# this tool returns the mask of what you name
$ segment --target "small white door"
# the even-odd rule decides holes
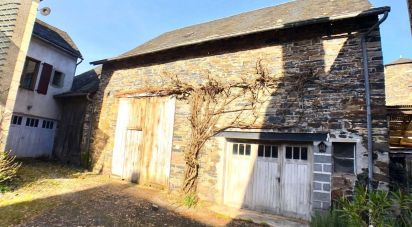
[[[253,181],[252,183],[253,177],[254,161],[256,156],[254,151],[252,151],[252,145],[250,144],[233,143],[228,154],[229,158],[227,169],[227,177],[225,193],[225,204],[227,204],[237,208],[246,207],[252,206],[251,195],[253,195],[252,189]]]
[[[12,117],[11,125],[9,129],[9,133],[7,141],[6,150],[11,151],[11,154],[21,158],[28,157],[32,158],[36,157],[49,156],[52,154],[53,146],[54,142],[55,130],[57,126],[57,121],[35,117],[29,116],[19,115],[15,114]]]
[[[280,214],[293,217],[308,219],[310,212],[310,189],[311,187],[309,157],[309,150],[307,146],[292,146],[275,144],[239,143],[233,142],[228,144],[227,163],[226,167],[224,199],[224,204],[235,207]]]
[[[266,145],[260,144],[262,145],[258,145],[258,150],[257,159],[254,171],[253,190],[254,188],[253,199],[253,210],[275,212],[273,213],[278,213],[280,208],[279,195],[280,197],[280,163],[279,150],[279,146],[266,144]]]
[[[282,174],[281,178],[282,182],[281,199],[282,203],[281,205],[282,213],[289,216],[308,219],[309,218],[310,210],[311,172],[309,158],[310,160],[309,150],[307,146],[286,145],[284,149]]]
[[[125,139],[128,125],[129,121],[129,115],[130,107],[129,103],[127,99],[120,99],[119,104],[118,111],[118,115],[116,124],[115,141],[112,158],[112,174],[117,175],[115,176],[123,177],[124,170],[125,144]]]
[[[138,182],[140,174],[140,155],[139,148],[141,143],[142,137],[142,131],[132,129],[128,129],[130,130],[127,130],[125,135],[124,158],[124,165],[123,169],[122,178],[123,179],[136,183]]]

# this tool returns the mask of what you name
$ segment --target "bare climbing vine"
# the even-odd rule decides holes
[[[273,94],[273,92],[281,86],[284,77],[269,75],[268,71],[263,65],[261,59],[256,62],[256,72],[252,75],[246,75],[235,81],[229,81],[222,78],[209,75],[205,76],[201,82],[185,81],[178,76],[165,73],[161,87],[155,87],[151,86],[144,89],[144,92],[153,93],[160,95],[175,95],[178,99],[187,100],[190,107],[190,113],[189,117],[190,127],[190,137],[187,141],[184,151],[186,165],[184,175],[184,181],[182,187],[183,192],[187,194],[196,193],[200,166],[199,161],[199,155],[206,142],[212,137],[220,132],[230,128],[281,128],[294,127],[299,123],[303,116],[304,110],[300,111],[299,116],[295,122],[290,124],[268,124],[258,123],[259,113],[263,104],[268,102]],[[312,79],[314,73],[302,73],[304,74],[294,75],[292,84],[289,89],[295,94],[291,103],[303,103],[303,97],[305,89],[305,83]]]

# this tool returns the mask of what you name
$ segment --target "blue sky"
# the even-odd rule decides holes
[[[37,17],[69,33],[79,48],[85,58],[84,62],[77,69],[78,74],[92,68],[89,62],[119,55],[165,32],[190,25],[208,21],[286,2],[285,0],[166,0],[44,0],[40,5],[52,8],[52,13],[46,17],[41,15]],[[392,9],[388,19],[381,27],[384,58],[384,62],[388,63],[400,57],[412,57],[412,38],[409,23],[406,0],[369,0],[375,6],[390,6]]]

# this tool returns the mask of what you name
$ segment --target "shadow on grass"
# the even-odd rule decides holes
[[[122,184],[107,184],[101,186],[81,191],[54,196],[5,206],[0,206],[0,226],[7,226],[20,224],[24,226],[127,226],[163,226],[166,224],[170,226],[204,226],[206,225],[191,219],[181,216],[175,212],[162,207],[157,208],[153,207],[150,201],[140,198],[133,198],[119,192],[133,186]]]
[[[61,164],[53,161],[49,161],[38,159],[20,159],[16,160],[22,164],[19,170],[18,169],[17,177],[7,184],[13,191],[21,188],[35,183],[39,183],[43,180],[50,179],[71,179],[81,177],[85,170],[80,168],[75,167]]]

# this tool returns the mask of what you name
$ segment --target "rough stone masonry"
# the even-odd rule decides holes
[[[92,163],[96,170],[110,173],[118,106],[117,93],[161,84],[161,76],[166,72],[177,75],[183,80],[201,80],[205,73],[230,80],[256,72],[256,61],[261,60],[271,75],[276,75],[283,81],[273,91],[261,111],[259,121],[262,128],[253,131],[296,132],[328,132],[332,141],[351,141],[356,143],[356,173],[361,176],[367,173],[367,135],[364,82],[362,72],[362,59],[360,38],[356,35],[377,22],[377,16],[369,16],[307,26],[253,34],[174,49],[104,64],[101,79],[101,86],[95,97],[95,121],[92,136]],[[378,184],[383,188],[388,181],[388,169],[387,122],[385,112],[385,93],[381,43],[379,30],[375,30],[368,38],[369,69],[371,81],[371,86],[373,121],[373,137],[375,157],[375,176]],[[313,208],[326,208],[330,207],[331,197],[350,193],[357,179],[355,174],[333,174],[330,143],[326,153],[321,154],[315,150],[313,172],[314,183],[313,196]],[[198,191],[201,198],[209,201],[222,202],[223,192],[222,180],[223,176],[224,139],[217,137],[208,142],[202,152]],[[173,191],[180,189],[185,164],[183,151],[190,131],[188,120],[189,112],[188,104],[183,99],[176,102],[173,143],[169,189]],[[292,89],[298,76],[307,76],[303,88],[303,96],[299,99],[297,92]],[[287,128],[271,128],[267,125],[295,125]]]

